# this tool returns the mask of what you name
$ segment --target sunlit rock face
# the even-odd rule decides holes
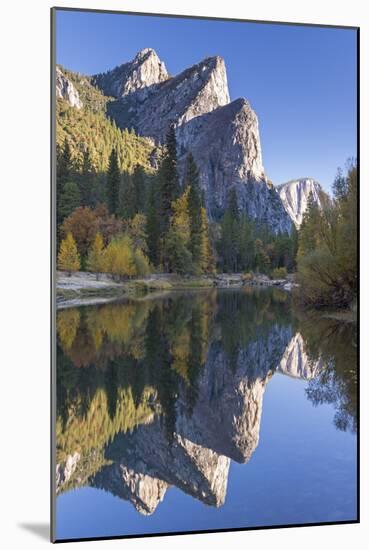
[[[306,349],[302,335],[298,331],[291,339],[286,348],[277,371],[295,378],[300,378],[304,380],[310,380],[316,377],[321,372],[322,366],[322,361],[311,361],[306,353]]]
[[[320,184],[316,180],[309,178],[300,179],[288,182],[277,187],[278,192],[280,196],[286,211],[289,215],[296,227],[296,228],[300,228],[303,216],[307,208],[310,195],[313,201],[322,209],[322,198],[324,193]]]
[[[73,84],[63,73],[59,67],[56,67],[56,97],[66,100],[71,106],[76,108],[81,109],[83,105],[80,99],[78,92]]]
[[[118,435],[112,444],[106,449],[106,457],[114,461],[113,465],[104,467],[89,481],[90,485],[107,490],[118,496],[132,501],[136,508],[144,513],[152,513],[162,498],[168,486],[173,485],[194,497],[212,506],[221,506],[224,502],[226,492],[229,466],[230,462],[228,458],[219,455],[212,450],[196,444],[176,432],[169,438],[162,418],[157,418],[151,425],[138,427],[131,435]]]
[[[93,76],[93,83],[102,90],[105,95],[120,98],[147,87],[164,81],[169,78],[165,65],[159,58],[154,50],[150,48],[146,48],[137,53],[136,57],[131,61],[123,64],[105,73],[98,74]]]

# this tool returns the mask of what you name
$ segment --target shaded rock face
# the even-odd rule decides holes
[[[165,65],[158,57],[155,51],[149,48],[139,51],[133,61],[121,65],[112,70],[102,74],[93,75],[93,83],[102,90],[105,95],[120,98],[137,91],[166,80],[169,78]]]
[[[211,345],[206,363],[199,381],[197,400],[190,420],[186,415],[186,402],[180,394],[178,401],[176,430],[192,441],[214,450],[219,454],[224,455],[239,463],[244,463],[249,460],[258,443],[264,391],[271,374],[277,369],[286,347],[292,336],[291,328],[274,325],[265,337],[251,342],[246,347],[239,349],[233,368],[219,341]]]
[[[301,334],[298,331],[291,339],[286,348],[277,371],[295,378],[300,378],[304,380],[311,380],[317,376],[321,372],[323,365],[322,361],[311,361],[307,355],[303,338]]]
[[[291,220],[285,210],[278,194],[272,185],[268,184],[263,167],[257,116],[245,99],[238,99],[223,107],[196,118],[178,128],[177,135],[180,173],[184,174],[186,158],[189,150],[193,155],[200,172],[200,184],[204,192],[207,209],[211,218],[218,219],[226,208],[230,189],[236,187],[239,211],[247,213],[250,218],[261,223],[265,223],[276,232],[290,232],[292,228]]]
[[[285,210],[279,196],[264,174],[257,116],[245,99],[239,99],[230,103],[226,71],[224,60],[217,56],[208,58],[172,78],[168,77],[164,65],[152,50],[144,50],[133,60],[103,75],[95,75],[94,82],[106,94],[114,96],[118,100],[108,103],[108,113],[121,128],[133,128],[141,135],[152,138],[157,144],[164,143],[169,126],[174,123],[177,135],[180,177],[183,181],[186,155],[192,151],[199,169],[200,180],[210,218],[217,219],[223,214],[231,187],[236,186],[239,210],[258,222],[265,223],[275,232],[291,232],[292,222]]]
[[[301,226],[303,215],[307,209],[309,197],[312,196],[313,201],[322,209],[322,198],[324,193],[320,184],[316,180],[307,178],[291,181],[281,185],[277,189],[286,211],[298,230]]]
[[[164,143],[169,126],[173,123],[177,127],[193,118],[209,112],[229,102],[227,79],[223,60],[217,57],[207,59],[172,78],[168,78],[163,82],[159,80],[151,85],[124,96],[108,105],[108,112],[116,121],[121,128],[133,127],[139,134],[153,139],[158,143]]]
[[[97,488],[103,489],[118,497],[131,502],[137,511],[145,515],[150,515],[155,511],[158,505],[163,499],[169,485],[166,482],[146,474],[137,472],[121,464],[115,463],[111,465],[103,467],[92,480],[91,485]]]
[[[63,73],[59,67],[56,67],[56,97],[66,100],[73,107],[79,109],[83,107],[83,103],[80,99],[78,92],[73,84]]]

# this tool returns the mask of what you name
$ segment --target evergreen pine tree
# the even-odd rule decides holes
[[[239,268],[245,271],[249,271],[252,267],[254,256],[254,243],[252,226],[245,212],[240,216],[239,231]]]
[[[80,206],[80,193],[79,188],[77,184],[73,182],[66,182],[64,186],[63,190],[59,198],[59,212],[61,221],[68,217],[76,208]]]
[[[195,162],[191,153],[187,156],[187,163],[185,179],[187,187],[189,185],[188,206],[188,210],[190,222],[190,241],[189,246],[192,258],[194,268],[201,269],[201,245],[202,233],[201,196],[199,185],[198,171]]]
[[[160,226],[155,185],[151,185],[148,201],[147,217],[146,228],[148,255],[150,261],[153,266],[158,267],[160,260]]]
[[[90,152],[87,147],[83,154],[82,165],[80,179],[80,184],[81,206],[91,206],[91,192],[93,184],[93,170]]]
[[[121,208],[121,212],[123,219],[129,220],[133,218],[137,212],[136,203],[136,193],[134,185],[133,176],[130,174],[124,174],[122,194]]]
[[[56,199],[57,233],[59,237],[59,227],[64,219],[62,211],[62,194],[66,183],[72,175],[73,168],[71,150],[69,142],[66,137],[64,143],[61,148],[57,148],[57,157],[56,180]]]
[[[69,142],[66,137],[62,148],[58,149],[57,154],[57,191],[58,193],[62,191],[65,183],[68,181],[72,174],[73,166],[72,161],[71,148]]]
[[[228,201],[228,205],[225,211],[222,222],[222,231],[221,246],[223,258],[223,269],[228,272],[236,272],[238,268],[239,244],[239,217],[236,191],[234,187],[232,187],[229,194]]]
[[[140,213],[144,211],[145,203],[145,171],[142,165],[137,164],[135,167],[132,178],[133,179],[134,197],[134,206],[135,214]]]
[[[239,220],[239,216],[238,205],[236,189],[234,186],[230,189],[228,203],[228,208],[233,219],[238,222]]]
[[[107,194],[109,213],[117,215],[119,211],[119,200],[120,178],[120,171],[118,161],[118,157],[116,148],[113,148],[110,155],[109,162],[107,178]]]
[[[161,236],[164,237],[168,231],[171,217],[173,213],[172,204],[174,200],[178,197],[179,191],[179,183],[177,169],[177,164],[176,139],[174,126],[171,125],[167,134],[165,151],[159,171],[160,187],[160,210],[161,232]]]

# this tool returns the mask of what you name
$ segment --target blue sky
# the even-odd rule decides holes
[[[133,58],[138,51],[145,47],[152,47],[165,63],[169,73],[175,74],[209,55],[221,55],[225,60],[231,99],[246,97],[258,115],[264,167],[269,178],[276,184],[304,176],[314,177],[329,191],[339,165],[344,167],[347,157],[356,156],[356,34],[355,30],[250,23],[200,20],[67,11],[57,11],[57,62],[70,69],[86,74],[92,74],[105,71]]]

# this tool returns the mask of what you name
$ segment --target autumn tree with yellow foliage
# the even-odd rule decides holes
[[[72,272],[78,271],[80,268],[80,257],[78,252],[76,243],[73,237],[72,233],[69,232],[64,240],[63,238],[60,246],[60,250],[58,256],[58,268],[62,271],[67,271],[69,276],[71,276]]]
[[[97,233],[94,241],[88,253],[87,262],[86,266],[88,270],[96,274],[96,280],[100,279],[99,278],[99,274],[104,271],[105,267],[105,263],[104,246],[103,239],[100,233]]]
[[[106,248],[104,255],[104,270],[107,272],[112,274],[117,280],[121,280],[123,278],[130,278],[134,276],[143,276],[148,274],[150,270],[149,262],[143,251],[139,248],[135,248],[132,238],[126,234],[123,235],[111,241]]]

